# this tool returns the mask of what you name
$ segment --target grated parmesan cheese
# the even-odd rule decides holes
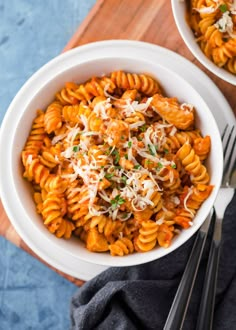
[[[171,201],[176,205],[179,205],[180,204],[180,200],[177,196],[171,195],[173,196],[170,196]]]
[[[138,121],[138,122],[131,124],[129,124],[129,128],[132,129],[137,128],[144,125],[145,123],[145,121]]]
[[[98,117],[102,118],[103,119],[110,119],[110,116],[107,115],[107,110],[111,107],[110,98],[107,98],[106,100],[99,102],[94,106],[94,111]]]
[[[191,112],[193,111],[194,107],[192,104],[186,103],[182,103],[180,106],[181,109],[186,111]]]
[[[216,11],[217,7],[216,7],[212,5],[208,7],[204,7],[204,6],[200,8],[194,8],[192,9],[200,13],[205,14],[210,14]]]
[[[230,10],[231,14],[236,15],[236,0],[233,0],[233,3],[230,4]]]
[[[227,12],[224,12],[221,18],[216,22],[214,26],[220,31],[220,32],[225,33],[225,32],[229,34],[232,38],[236,38],[236,34],[233,33],[233,29],[234,25],[232,19],[232,18],[229,11],[225,11]]]
[[[30,156],[29,154],[26,161],[26,165],[30,165],[32,163],[33,159],[33,157],[31,153]]]
[[[67,126],[67,127],[69,131],[69,133],[67,133],[67,136],[65,140],[72,145],[78,134],[82,132],[81,131],[80,127],[78,127],[78,124],[74,127]],[[84,115],[83,117],[85,117]]]
[[[174,136],[176,134],[177,130],[178,129],[174,126],[173,125],[171,132],[169,134],[170,136]]]
[[[156,221],[157,226],[158,225],[162,225],[164,222],[164,216],[161,217],[161,218]]]
[[[188,193],[184,199],[184,207],[186,211],[190,213],[193,218],[194,216],[194,214],[192,210],[187,207],[187,202],[189,198],[193,192],[193,188],[192,187],[188,189]]]
[[[144,115],[148,116],[148,114],[146,112],[151,103],[151,102],[153,98],[151,96],[150,99],[149,97],[145,103],[140,103],[137,101],[131,101],[130,99],[126,99],[125,102],[126,104],[122,106],[121,114],[126,117],[129,117],[135,113],[135,112],[139,112],[144,114]]]
[[[57,135],[53,137],[52,141],[52,145],[54,145],[58,143],[60,141],[67,137],[67,133],[59,135]]]
[[[110,99],[115,100],[119,100],[119,99],[113,96],[108,93],[108,89],[110,88],[110,84],[109,83],[105,85],[104,90],[104,96]]]

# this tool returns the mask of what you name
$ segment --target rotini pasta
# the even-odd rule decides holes
[[[194,126],[195,110],[192,105],[180,102],[177,98],[163,96],[158,81],[147,75],[116,71],[107,76],[93,78],[81,84],[68,82],[62,90],[56,93],[54,101],[43,111],[39,109],[21,155],[24,168],[23,176],[32,184],[37,212],[42,216],[42,222],[49,231],[57,237],[68,239],[73,235],[83,242],[88,250],[95,252],[107,252],[114,256],[124,256],[131,253],[151,251],[156,245],[167,249],[176,235],[193,224],[198,209],[211,193],[213,186],[209,185],[210,178],[204,162],[210,153],[211,141],[210,136],[205,136]]]
[[[124,238],[120,238],[112,244],[110,244],[109,249],[112,256],[123,256],[131,253],[134,251],[134,247],[132,241],[126,237],[122,237]]]
[[[236,57],[236,3],[232,0],[191,0],[188,12],[189,23],[195,35],[196,39],[205,55],[214,62],[217,66],[222,67],[233,74],[236,74],[236,67],[235,63]]]

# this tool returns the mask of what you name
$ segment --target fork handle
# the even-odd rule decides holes
[[[189,259],[182,277],[174,299],[170,310],[163,330],[177,330],[182,329],[183,324],[188,307],[196,277],[198,270],[199,265],[205,244],[206,239],[208,231],[212,217],[213,210],[212,209],[201,229],[198,232],[193,246],[191,252]]]
[[[213,326],[213,322],[215,302],[216,289],[218,270],[220,253],[221,239],[221,234],[222,220],[216,217],[214,230],[208,261],[207,268],[205,276],[203,290],[202,289],[203,294],[202,294],[197,324],[196,330],[211,330]]]

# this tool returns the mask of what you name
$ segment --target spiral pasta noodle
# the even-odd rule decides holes
[[[44,120],[45,131],[49,134],[58,129],[62,126],[62,117],[61,119],[62,113],[62,105],[58,102],[53,102],[53,103],[49,105],[45,113]]]
[[[147,221],[143,221],[141,224],[141,229],[139,230],[139,234],[135,242],[135,247],[137,251],[146,252],[152,250],[155,246],[157,242],[157,236],[158,226],[154,221],[148,220]]]
[[[42,111],[38,111],[35,119],[32,124],[31,131],[27,140],[27,142],[22,153],[22,161],[24,166],[27,166],[27,160],[37,157],[42,146],[46,135],[44,124],[44,114]]]
[[[195,110],[193,105],[179,102],[178,98],[171,98],[163,95],[158,82],[150,75],[116,71],[106,76],[94,77],[80,84],[69,82],[55,95],[55,99],[44,110],[38,110],[22,152],[23,175],[32,185],[37,213],[41,215],[43,226],[58,238],[70,239],[73,235],[84,243],[87,249],[92,252],[105,252],[115,256],[123,256],[137,252],[147,252],[157,247],[168,248],[175,236],[180,234],[182,229],[186,229],[193,225],[195,216],[198,210],[211,193],[213,186],[209,184],[210,179],[205,162],[210,152],[211,144],[210,135],[203,136],[200,130],[195,127]]]
[[[190,174],[190,179],[194,184],[198,183],[207,184],[209,181],[209,175],[205,166],[201,163],[200,159],[196,154],[193,148],[187,143],[186,143],[178,150],[177,154],[183,165],[185,170]]]
[[[210,194],[212,190],[212,186],[208,186],[204,184],[198,184],[193,188],[189,188],[185,186],[183,191],[180,197],[180,203],[177,209],[176,214],[174,218],[174,221],[184,228],[188,228],[192,225],[191,221],[194,217],[196,213],[196,212],[204,201]]]
[[[132,241],[126,237],[124,237],[119,239],[109,246],[109,249],[112,256],[123,256],[131,253],[134,251],[134,247]]]
[[[204,54],[218,66],[223,68],[233,74],[236,74],[235,60],[236,58],[236,5],[235,1],[227,0],[217,0],[213,1],[207,0],[191,0],[188,12],[188,19],[190,26],[192,29],[199,45]]]
[[[135,89],[149,96],[161,91],[158,85],[158,84],[153,78],[148,76],[144,74],[140,74],[140,75],[132,73],[126,73],[122,71],[116,71],[111,74],[111,78],[115,85],[120,88],[127,90],[128,89]]]

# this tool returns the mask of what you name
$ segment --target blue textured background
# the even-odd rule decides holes
[[[95,2],[95,0],[51,0],[47,1],[37,0],[0,0],[0,123],[3,118],[9,104],[18,90],[33,73],[49,60],[58,55]],[[69,329],[69,310],[70,298],[77,289],[76,287],[36,260],[4,239],[0,236],[0,330],[62,330]]]

